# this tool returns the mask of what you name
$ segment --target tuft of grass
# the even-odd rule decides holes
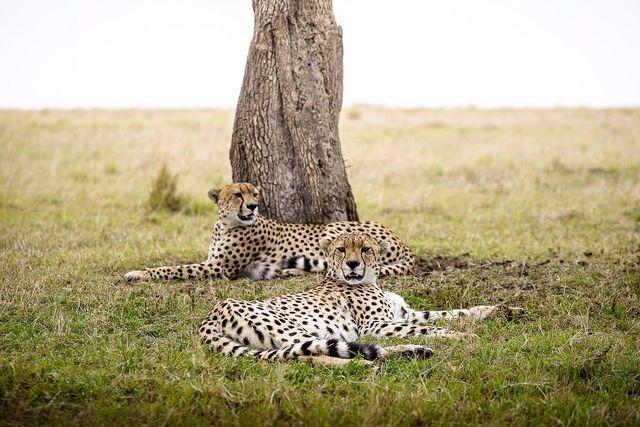
[[[170,173],[166,165],[167,164],[163,164],[154,179],[152,185],[147,204],[149,211],[153,212],[158,211],[163,211],[178,212],[185,206],[184,199],[177,194],[177,186],[178,176]]]

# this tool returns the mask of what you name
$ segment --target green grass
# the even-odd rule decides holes
[[[386,288],[401,293],[415,309],[453,308],[501,302],[528,308],[527,319],[451,325],[456,329],[476,333],[480,338],[464,342],[411,339],[432,346],[437,353],[430,361],[388,360],[375,373],[356,360],[345,369],[229,358],[209,353],[197,342],[197,324],[220,298],[263,298],[309,288],[318,278],[252,282],[247,280],[124,284],[123,273],[141,267],[203,259],[216,213],[205,192],[230,180],[227,153],[233,115],[231,111],[0,111],[0,424],[80,424],[385,425],[464,424],[553,425],[639,425],[640,413],[640,110],[387,110],[361,106],[345,112],[341,124],[343,149],[362,218],[380,221],[394,229],[422,258],[413,276],[383,280]],[[183,205],[178,212],[147,208],[154,183],[163,163],[177,179],[175,193]]]

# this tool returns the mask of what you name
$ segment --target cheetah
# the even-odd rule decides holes
[[[381,260],[391,243],[387,241],[376,242],[370,235],[363,233],[345,233],[334,239],[324,237],[319,244],[328,263],[324,281],[308,291],[266,300],[250,301],[227,299],[216,304],[203,321],[199,330],[200,339],[213,349],[229,356],[250,356],[271,361],[302,360],[331,365],[343,365],[360,353],[366,362],[397,355],[422,358],[430,357],[434,352],[429,348],[419,345],[399,345],[385,348],[375,344],[354,343],[360,336],[387,337],[408,337],[412,336],[466,338],[475,336],[432,325],[432,319],[462,317],[481,320],[497,316],[500,311],[498,306],[480,306],[462,310],[422,312],[411,310],[400,296],[389,292],[385,293],[376,281],[381,268]]]
[[[414,265],[415,258],[411,250],[383,225],[373,222],[354,222],[344,221],[325,224],[282,224],[258,215],[259,188],[247,183],[234,183],[217,190],[209,190],[208,196],[218,207],[218,219],[215,224],[213,234],[206,261],[192,264],[151,268],[128,272],[125,276],[127,281],[165,279],[198,279],[203,278],[234,279],[244,276],[257,280],[277,278],[284,273],[321,272],[327,268],[318,243],[322,238],[334,238],[345,232],[366,232],[378,240],[387,243],[387,250],[380,260],[380,274],[390,276],[408,273]]]

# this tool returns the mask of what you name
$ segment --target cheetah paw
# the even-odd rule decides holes
[[[387,352],[387,357],[392,356],[398,356],[412,358],[421,358],[425,359],[431,357],[433,354],[433,349],[419,345],[395,345],[397,346],[386,347],[385,349]]]
[[[136,271],[131,271],[127,273],[126,273],[124,277],[127,282],[142,281],[147,281],[151,280],[151,276],[149,272],[148,271],[140,270],[134,270]]]

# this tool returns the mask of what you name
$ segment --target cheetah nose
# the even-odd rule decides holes
[[[359,261],[355,260],[350,260],[346,262],[347,266],[349,266],[352,270],[354,269],[360,264]]]
[[[246,206],[248,207],[247,208],[251,210],[251,211],[255,211],[255,209],[259,206],[256,204],[250,204]]]

